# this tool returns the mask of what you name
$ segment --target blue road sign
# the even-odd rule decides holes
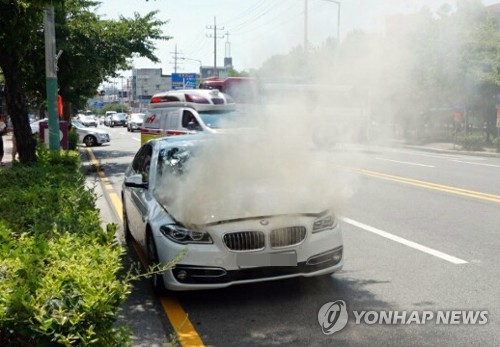
[[[196,89],[197,74],[195,73],[172,73],[172,89]]]

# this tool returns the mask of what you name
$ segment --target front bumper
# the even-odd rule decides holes
[[[238,252],[230,251],[214,239],[214,244],[206,245],[191,244],[186,247],[188,251],[184,258],[177,264],[175,268],[164,273],[163,277],[166,288],[177,291],[223,288],[238,284],[251,283],[299,277],[310,277],[328,274],[341,270],[343,265],[343,243],[340,227],[336,226],[336,228],[313,234],[308,234],[305,241],[298,245],[279,249],[267,249],[257,252],[243,252],[265,255],[286,252],[295,252],[297,256],[297,264],[292,266],[238,266]],[[158,235],[156,241],[161,263],[167,263],[186,246],[174,243],[161,235]]]
[[[97,135],[97,140],[99,144],[107,143],[110,142],[110,135],[108,134],[102,134]]]

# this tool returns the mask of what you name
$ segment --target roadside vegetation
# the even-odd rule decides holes
[[[84,177],[80,170],[80,160],[77,152],[50,152],[40,147],[37,151],[38,161],[32,165],[15,165],[9,169],[0,171],[0,180],[4,182],[0,199],[1,212],[0,217],[0,346],[127,346],[129,334],[126,327],[116,327],[117,313],[130,291],[130,279],[122,265],[123,248],[115,241],[116,228],[110,224],[105,232],[101,226],[99,211],[95,209],[96,194],[84,187]]]

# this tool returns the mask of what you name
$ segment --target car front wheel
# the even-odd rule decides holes
[[[150,231],[148,231],[146,236],[147,252],[148,262],[150,267],[149,271],[158,271],[159,262],[158,255],[154,239]],[[151,281],[154,293],[158,295],[162,295],[166,293],[166,289],[163,280],[163,275],[157,272],[151,275]]]
[[[83,141],[87,147],[91,147],[96,145],[97,144],[97,140],[95,136],[91,135],[87,135],[84,139]]]

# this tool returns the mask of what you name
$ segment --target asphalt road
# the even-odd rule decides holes
[[[303,346],[343,345],[426,346],[444,345],[463,346],[475,345],[500,346],[500,289],[500,159],[450,154],[441,154],[397,148],[344,145],[330,151],[311,151],[311,156],[327,170],[332,170],[332,180],[340,177],[346,189],[342,209],[345,255],[344,269],[330,277],[290,280],[231,287],[225,290],[179,293],[174,296],[205,346],[268,346],[272,345]],[[147,282],[139,282],[124,310],[123,319],[132,326],[135,346],[160,346],[173,331],[160,300],[152,295]],[[91,149],[118,197],[125,169],[140,145],[140,134],[127,133],[125,128],[107,128],[112,136],[111,144]],[[376,311],[373,315],[391,311],[406,312],[408,318],[413,311],[430,311],[435,316],[441,311],[487,311],[488,324],[437,324],[435,318],[419,325],[415,320],[410,324],[369,324],[362,319],[357,324],[355,311]],[[345,328],[331,335],[324,335],[318,320],[318,311],[324,304],[342,299],[346,304],[349,319]],[[107,219],[120,222],[118,213],[105,212],[106,202],[100,201]],[[131,250],[132,260],[137,258]]]

